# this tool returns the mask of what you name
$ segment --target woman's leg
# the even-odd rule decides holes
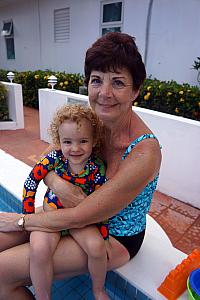
[[[70,234],[86,253],[88,257],[88,269],[92,279],[94,296],[96,300],[108,300],[109,298],[106,293],[104,289],[105,280],[106,276],[107,268],[107,254],[106,249],[105,242],[100,233],[98,229],[95,225],[91,225],[84,228],[76,229],[71,229]]]
[[[30,261],[30,248],[28,243],[26,243],[7,250],[0,253],[0,299],[3,300],[13,299],[18,300],[30,300],[34,299],[24,288],[24,286],[30,284],[29,259]],[[68,277],[71,277],[88,272],[87,265],[87,256],[85,253],[73,238],[68,236],[61,239],[55,251],[53,258],[54,274],[56,279],[60,279]],[[123,265],[129,260],[129,255],[127,250],[117,241],[114,238],[110,237],[111,253],[111,258],[108,262],[108,269],[110,270]]]
[[[51,233],[35,231],[30,234],[30,272],[31,280],[35,290],[37,300],[47,300],[51,299],[51,288],[53,277],[53,255],[60,239],[60,233]]]
[[[24,231],[25,232],[0,232],[0,252],[1,252],[12,247],[25,243],[29,241],[29,233]]]

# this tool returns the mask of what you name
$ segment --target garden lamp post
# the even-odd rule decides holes
[[[10,80],[11,84],[15,76],[13,72],[8,72],[7,74],[7,78]]]
[[[53,91],[55,84],[56,86],[57,80],[57,78],[53,75],[52,75],[48,78],[48,82],[51,86],[51,87]]]

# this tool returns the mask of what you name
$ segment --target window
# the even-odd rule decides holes
[[[14,43],[14,39],[13,37],[11,38],[5,38],[6,44],[7,55],[7,59],[15,59],[15,52]]]
[[[64,42],[69,41],[70,35],[70,8],[64,8],[60,9],[54,10],[54,41],[57,42]]]
[[[3,36],[7,36],[11,35],[12,32],[13,34],[13,25],[12,21],[8,22],[4,22],[3,26],[2,33]]]
[[[103,35],[108,32],[120,32],[122,31],[123,13],[123,1],[103,1],[101,4],[101,35]]]
[[[7,59],[15,59],[15,55],[14,38],[14,28],[13,23],[10,19],[10,21],[4,21],[3,24],[3,28],[1,32],[1,35],[5,37],[5,42],[7,55]]]

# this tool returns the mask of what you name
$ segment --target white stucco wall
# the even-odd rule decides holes
[[[0,124],[0,130],[10,130],[23,129],[24,127],[24,119],[23,102],[22,89],[22,85],[20,84],[4,82],[0,82],[6,87],[8,94],[8,102],[9,118],[13,121],[1,121]]]
[[[200,136],[200,122],[159,112],[137,107],[133,108],[136,112],[152,130],[159,140],[162,147],[162,162],[157,190],[162,192],[168,195],[190,204],[196,207],[200,208],[200,162],[199,158],[200,148],[200,141],[198,137]],[[50,140],[47,131],[54,113],[57,108],[68,102],[70,98],[85,101],[87,101],[87,96],[64,92],[65,91],[53,91],[49,89],[39,89],[39,96],[40,128],[40,138],[48,143]]]
[[[27,0],[19,0],[17,1],[9,2],[9,5],[0,7],[0,29],[2,30],[3,25],[3,21],[12,19],[14,24],[14,33],[15,55],[15,59],[7,59],[6,52],[5,38],[0,35],[0,68],[10,70],[34,70],[40,68],[40,48],[38,20],[38,14],[37,1],[33,0],[25,1]]]
[[[148,74],[151,74],[161,80],[174,80],[181,83],[186,82],[195,85],[197,85],[196,75],[197,77],[197,71],[192,69],[193,62],[200,54],[200,20],[199,16],[200,6],[200,1],[196,0],[185,1],[183,0],[154,0],[151,19],[151,23],[149,45],[149,51],[147,65]]]
[[[83,73],[83,62],[86,49],[100,36],[100,0],[28,0],[1,0],[0,5],[0,26],[2,26],[4,20],[12,18],[14,23],[15,37],[15,44],[16,60],[7,60],[4,37],[0,36],[0,68],[22,70],[49,69],[70,72],[78,72]],[[195,85],[197,84],[196,78],[197,72],[191,68],[196,57],[200,55],[199,51],[200,45],[200,20],[199,15],[200,5],[200,1],[194,0],[187,1],[179,0],[154,0],[152,8],[151,21],[149,28],[149,34],[147,64],[147,73],[153,77],[164,80],[175,80],[180,83],[185,82]],[[145,52],[146,42],[145,38],[148,9],[150,0],[124,0],[124,18],[122,30],[136,37],[136,42],[143,57]],[[70,6],[70,41],[62,43],[54,43],[53,15],[54,9],[64,8]]]
[[[83,73],[83,64],[85,52],[88,47],[99,35],[99,20],[100,4],[98,0],[89,0],[85,1],[79,0],[73,1],[57,0],[56,2],[51,0],[40,1],[41,21],[41,54],[42,52],[41,64],[43,69],[49,68],[53,70],[57,70],[71,72],[78,72]],[[60,43],[55,43],[53,33],[54,32],[53,15],[54,9],[58,9],[70,6],[70,39],[68,42]]]
[[[158,138],[162,149],[162,161],[158,185],[157,189],[162,192],[168,195],[190,204],[200,209],[200,162],[199,158],[200,150],[200,141],[198,137],[200,136],[200,122],[172,115],[137,107],[133,107],[136,112],[151,129]]]
[[[52,90],[47,88],[45,89],[39,89],[38,93],[39,99],[39,108],[40,130],[40,139],[45,141],[51,143],[51,140],[48,131],[51,121],[56,110],[63,105],[66,104],[78,103],[83,105],[87,105],[88,103],[88,98],[87,96],[58,90]]]

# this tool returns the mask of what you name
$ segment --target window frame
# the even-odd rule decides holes
[[[123,27],[124,11],[124,0],[103,0],[105,1],[101,1],[100,6],[101,4],[100,11],[100,36],[104,35],[103,34],[103,29],[107,29],[120,27],[120,31],[122,32],[123,31]],[[119,21],[103,22],[103,15],[104,5],[112,4],[116,4],[114,3],[121,3],[121,20]]]
[[[15,59],[15,51],[14,34],[14,28],[13,21],[14,20],[11,19],[3,21],[3,28],[1,32],[4,37],[5,41],[5,45],[6,49],[7,60]],[[10,23],[10,27],[9,30],[6,30],[4,29],[6,25],[7,24]],[[10,53],[9,48],[12,48],[12,52],[10,56]],[[4,32],[7,31],[7,33]]]
[[[54,8],[53,15],[53,23],[54,29],[53,27],[54,33],[54,43],[65,43],[70,41],[70,37],[71,21],[71,10],[70,6],[69,6],[61,8],[55,9]],[[60,26],[59,22],[64,22],[60,19],[59,18],[59,14],[62,13],[64,14],[65,12],[66,10],[66,14],[65,17],[67,17],[66,22],[64,25],[64,28],[66,24],[66,26],[67,27],[63,29],[63,23],[60,28]],[[62,15],[61,19],[63,17]]]
[[[13,35],[13,31],[12,33],[13,29],[13,24],[12,20],[7,20],[9,21],[3,21],[3,27],[2,32],[3,36],[8,36]],[[9,30],[6,30],[5,28],[7,23],[8,25],[10,22],[10,26]]]

